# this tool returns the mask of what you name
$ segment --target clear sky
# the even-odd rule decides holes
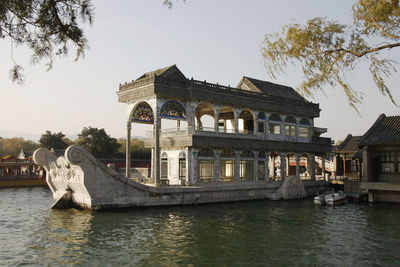
[[[7,76],[12,65],[9,39],[0,40],[0,67],[1,113],[0,136],[5,137],[21,136],[25,138],[36,140],[47,130],[55,132],[61,131],[68,136],[74,137],[86,126],[105,128],[106,132],[116,138],[125,136],[125,104],[118,102],[116,93],[119,83],[136,79],[143,73],[169,65],[176,64],[187,77],[232,86],[236,85],[243,75],[295,87],[303,80],[299,67],[288,69],[287,73],[273,80],[268,77],[262,63],[260,45],[265,34],[279,31],[284,24],[293,23],[303,24],[312,17],[324,17],[344,23],[352,22],[351,7],[354,1],[346,0],[306,0],[302,1],[250,0],[195,0],[177,1],[171,10],[163,6],[162,0],[120,1],[93,0],[95,11],[94,25],[86,29],[90,47],[85,57],[75,63],[72,49],[69,57],[56,60],[53,70],[47,71],[44,65],[29,66],[30,52],[22,47],[14,49],[14,58],[25,67],[26,81],[24,86],[13,84]],[[394,106],[389,99],[382,96],[375,87],[366,66],[361,65],[357,71],[348,75],[347,79],[358,89],[365,93],[364,102],[359,108],[361,116],[348,106],[345,96],[341,88],[326,88],[325,94],[317,93],[312,101],[320,104],[321,114],[314,125],[329,128],[326,136],[331,137],[336,141],[344,139],[347,134],[361,135],[369,128],[381,113],[388,115],[400,115],[400,109]],[[398,72],[388,83],[396,100],[400,103],[400,77]],[[394,49],[386,55],[400,63],[400,49]],[[144,136],[144,129],[135,125],[133,136]]]

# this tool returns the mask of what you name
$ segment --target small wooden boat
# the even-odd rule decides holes
[[[347,199],[346,194],[342,191],[337,191],[339,192],[334,192],[330,193],[325,196],[325,201],[326,205],[330,205],[332,206],[334,205],[345,204]]]

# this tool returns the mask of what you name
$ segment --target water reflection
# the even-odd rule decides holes
[[[400,216],[399,206],[385,204],[372,206],[351,204],[339,207],[315,207],[311,200],[297,201],[257,201],[237,203],[201,205],[197,206],[118,210],[102,212],[89,212],[73,210],[49,210],[52,201],[50,192],[40,190],[16,191],[2,191],[0,197],[0,244],[7,244],[0,247],[0,265],[88,265],[92,266],[115,265],[146,266],[198,266],[221,265],[225,266],[242,265],[262,266],[271,265],[314,265],[333,266],[364,265],[398,265],[400,261],[397,251],[399,243],[400,227],[398,223]]]

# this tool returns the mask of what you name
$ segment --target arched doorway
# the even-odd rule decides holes
[[[201,103],[199,104],[198,104],[195,110],[195,120],[196,130],[201,131],[215,131],[215,124],[216,114],[214,109],[210,103]]]

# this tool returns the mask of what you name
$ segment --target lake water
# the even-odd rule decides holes
[[[311,265],[316,266],[400,266],[400,204],[352,204],[336,207],[320,207],[313,204],[311,199],[296,201],[251,201],[247,202],[177,207],[131,209],[97,212],[71,210],[49,210],[53,201],[50,190],[42,188],[21,189],[0,189],[0,266],[17,265],[67,265],[94,266],[115,265],[148,266],[278,266],[286,265],[297,266]]]

